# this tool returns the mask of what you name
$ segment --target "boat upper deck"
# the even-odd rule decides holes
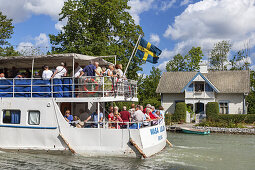
[[[0,97],[18,97],[41,98],[56,98],[57,101],[62,102],[66,101],[71,102],[83,102],[87,100],[91,101],[98,101],[96,100],[105,101],[138,101],[137,96],[137,81],[124,79],[119,79],[115,77],[108,77],[106,76],[102,77],[98,77],[84,76],[77,79],[76,78],[66,77],[59,79],[44,80],[39,78],[22,78],[4,79],[0,79]]]

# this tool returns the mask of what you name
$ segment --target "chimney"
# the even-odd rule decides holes
[[[205,61],[201,61],[200,64],[199,68],[200,66],[200,71],[199,69],[200,73],[208,73],[207,62]]]

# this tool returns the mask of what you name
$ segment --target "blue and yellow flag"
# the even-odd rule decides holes
[[[141,37],[140,43],[137,50],[136,56],[141,59],[145,61],[146,61],[156,64],[154,63],[158,63],[158,61],[159,57],[158,57],[161,53],[162,51],[155,46],[148,42],[142,38]]]

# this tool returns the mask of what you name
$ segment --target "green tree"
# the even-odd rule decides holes
[[[202,47],[192,47],[192,48],[185,57],[187,61],[187,66],[186,70],[189,71],[195,71],[199,70],[199,63],[200,63],[203,56],[203,54],[201,48]]]
[[[250,89],[251,91],[247,97],[246,95],[246,103],[248,107],[247,109],[247,113],[250,114],[255,114],[255,73],[254,71],[250,71],[250,85],[251,89]]]
[[[201,61],[203,54],[201,48],[202,47],[192,47],[192,48],[188,53],[188,54],[184,56],[184,57],[180,54],[175,55],[172,60],[169,61],[166,65],[166,69],[168,72],[173,71],[197,71],[199,68],[199,64]]]
[[[1,11],[0,12],[0,56],[7,56],[18,55],[18,53],[14,50],[13,46],[10,46],[9,41],[8,43],[7,39],[10,39],[12,34],[13,34],[13,30],[14,26],[12,24],[12,19],[7,19],[7,16],[3,15]]]
[[[231,69],[229,70],[248,70],[250,66],[251,63],[249,62],[248,57],[249,57],[247,51],[246,53],[246,49],[245,49],[238,51],[233,57],[233,58],[229,60],[229,61],[231,65]]]
[[[186,66],[187,64],[184,57],[180,54],[178,54],[174,56],[172,60],[169,61],[166,65],[166,71],[170,72],[171,71],[185,71]]]
[[[226,70],[227,68],[228,58],[228,54],[231,48],[231,45],[229,41],[227,41],[223,40],[223,41],[216,43],[210,53],[210,57],[209,60],[212,67],[212,69],[217,70]]]
[[[149,104],[151,104],[155,106],[156,107],[160,106],[161,102],[161,98],[160,94],[157,94],[156,91],[158,84],[160,80],[161,74],[162,73],[160,69],[158,68],[152,67],[152,71],[151,69],[150,74],[145,77],[141,76],[138,81],[138,93],[139,103],[144,105]]]
[[[107,55],[117,55],[117,62],[123,64],[123,69],[125,69],[126,64],[137,40],[139,34],[143,34],[142,28],[134,23],[134,21],[127,10],[131,8],[127,4],[128,0],[68,0],[64,5],[60,14],[60,21],[67,20],[67,24],[64,26],[62,31],[56,35],[49,35],[51,44],[55,46],[52,50],[53,53],[61,53],[72,52],[90,55],[102,56]],[[139,66],[144,63],[136,57],[133,57],[131,64],[130,64],[127,76],[132,79],[137,78],[137,71],[141,70],[143,69]],[[109,60],[113,63],[113,58]]]

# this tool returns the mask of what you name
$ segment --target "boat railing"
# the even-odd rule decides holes
[[[162,118],[158,118],[160,119],[148,120],[140,122],[136,122],[132,121],[133,122],[111,121],[105,121],[105,120],[100,122],[90,121],[85,122],[83,128],[97,128],[112,129],[110,128],[117,129],[141,129],[141,128],[154,126],[162,124],[164,121],[164,119]],[[70,124],[72,124],[71,122]]]
[[[67,97],[71,98],[90,97],[112,97],[123,96],[129,98],[137,98],[137,81],[114,77],[110,77],[106,76],[102,77],[94,76],[96,77],[88,76],[82,76],[81,78],[63,77],[60,79],[54,79],[46,80],[39,78],[22,78],[4,79],[0,79],[0,97],[52,97],[56,98]]]

